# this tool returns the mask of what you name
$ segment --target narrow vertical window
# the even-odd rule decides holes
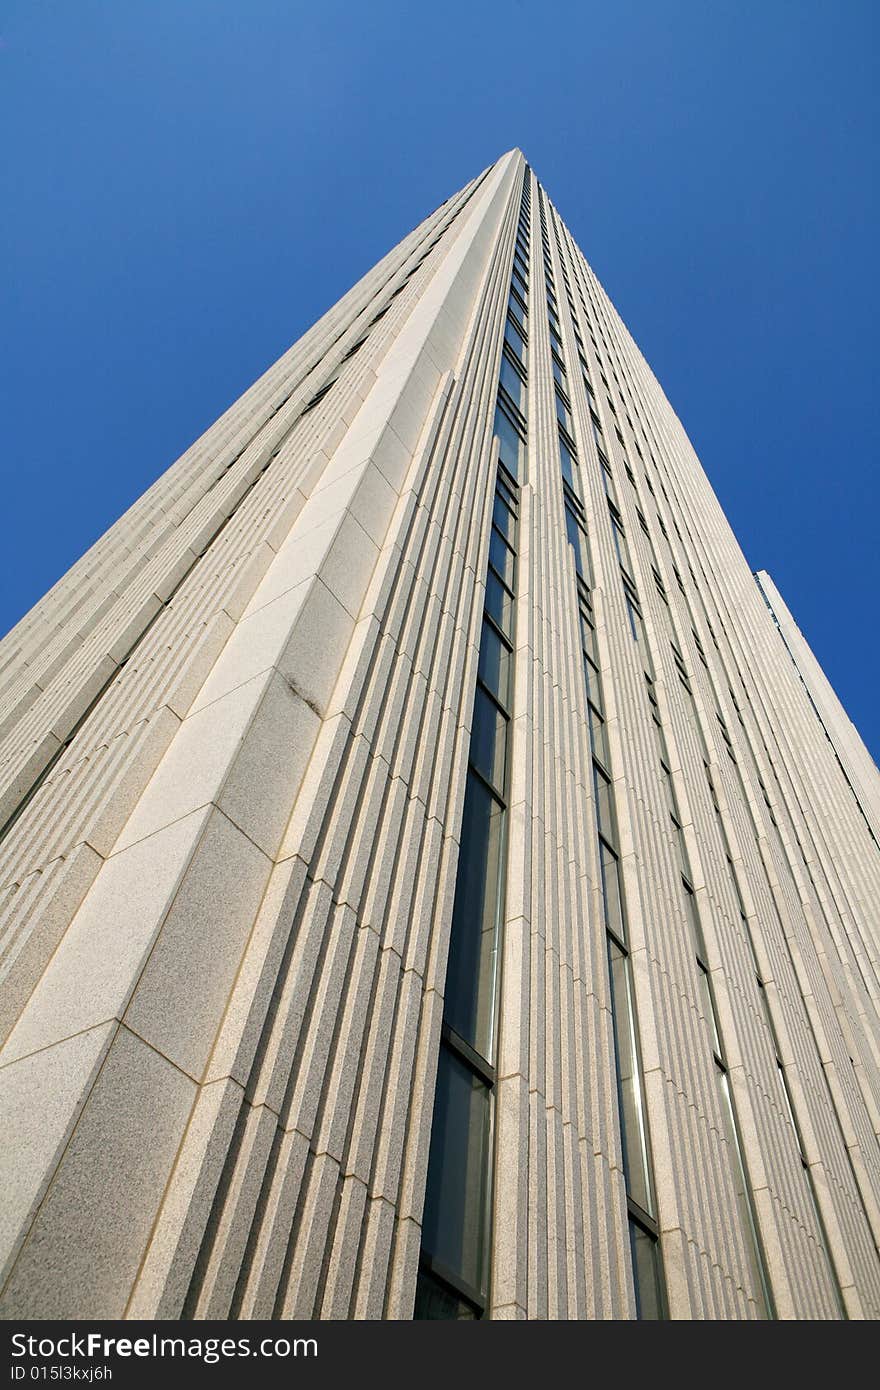
[[[494,430],[500,448],[489,536],[485,597],[455,892],[444,993],[444,1008],[423,1218],[421,1255],[414,1318],[469,1320],[484,1317],[489,1301],[492,1182],[492,1138],[497,1037],[498,963],[502,930],[513,686],[513,616],[518,540],[519,488],[525,460],[527,396],[525,370],[524,314],[518,308],[517,292],[525,302],[527,291],[528,216],[525,201],[519,235],[525,253],[514,272],[510,311],[521,327],[507,319]]]

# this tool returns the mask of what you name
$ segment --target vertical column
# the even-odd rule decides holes
[[[660,1249],[635,1000],[628,939],[609,745],[606,731],[599,654],[591,599],[592,577],[584,507],[581,498],[580,468],[571,413],[571,398],[551,262],[545,246],[545,274],[566,531],[575,565],[592,763],[602,903],[604,915],[615,1054],[618,1107],[636,1308],[639,1318],[654,1319],[666,1317],[666,1300]],[[628,551],[602,439],[600,421],[591,406],[589,414],[611,513],[615,543],[625,582],[632,584]]]

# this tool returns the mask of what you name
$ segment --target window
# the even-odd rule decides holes
[[[736,1197],[754,1279],[754,1290],[762,1317],[766,1317],[772,1310],[770,1290],[759,1239],[756,1220],[746,1173],[726,1067],[719,1065],[716,1069],[722,1101],[722,1108],[735,1185]]]
[[[603,766],[608,767],[610,763],[608,747],[607,731],[604,719],[597,708],[588,699],[588,719],[591,748],[593,755]]]
[[[508,306],[508,311],[513,320],[521,330],[525,331],[525,324],[527,316],[527,310],[526,306],[512,289],[509,297]]]
[[[615,509],[609,506],[612,528],[612,534],[619,563],[622,569],[628,574],[632,575],[632,563],[628,545],[621,520]]]
[[[453,1292],[449,1285],[442,1282],[431,1273],[430,1259],[423,1251],[422,1266],[419,1271],[413,1316],[414,1320],[475,1320],[479,1315],[478,1308],[482,1306],[482,1301],[476,1304]]]
[[[515,556],[513,551],[502,535],[493,525],[490,532],[489,563],[491,567],[504,582],[507,587],[512,589],[514,580]]]
[[[485,606],[487,611],[501,630],[509,637],[512,633],[512,594],[495,573],[491,570],[487,573]]]
[[[629,1224],[637,1310],[639,1320],[658,1320],[665,1318],[665,1302],[657,1237],[646,1226],[631,1214]]]
[[[501,885],[503,806],[479,778],[469,771],[462,822],[459,862],[445,991],[444,1019],[457,1035],[484,1057],[491,1057],[494,1039],[495,980]]]
[[[525,381],[522,375],[506,352],[502,352],[499,381],[502,387],[514,405],[524,417],[527,411],[526,399],[527,395]]]
[[[501,796],[504,792],[504,783],[508,725],[507,717],[484,687],[478,685],[475,697],[471,741],[471,760],[474,767]]]
[[[494,431],[499,440],[499,457],[504,465],[515,479],[520,479],[525,461],[525,442],[519,430],[510,417],[500,405],[496,409]]]
[[[628,954],[609,936],[608,947],[621,1126],[624,1165],[628,1195],[648,1214],[653,1214],[653,1196],[651,1186],[647,1136],[635,1024],[630,962]]]
[[[526,346],[525,339],[514,321],[508,317],[505,328],[505,341],[514,356],[519,362],[524,364],[526,360]]]
[[[509,708],[512,694],[512,612],[518,504],[516,482],[499,462],[496,481],[483,618],[445,988],[443,1018],[422,1232],[422,1247],[415,1305],[416,1318],[477,1319],[485,1310],[491,1230],[491,1154],[498,956],[505,859],[505,787],[508,765]]]
[[[493,506],[493,523],[498,529],[506,540],[512,545],[515,533],[516,523],[516,515],[506,497],[496,490]]]
[[[337,378],[334,377],[315,394],[302,409],[301,414],[305,415],[315,408],[324,398],[336,383]]]
[[[589,558],[587,546],[587,536],[580,519],[571,506],[567,504],[565,510],[567,536],[574,553],[576,573],[588,584],[592,583],[589,565]]]
[[[682,885],[685,902],[685,913],[691,938],[694,954],[702,966],[706,969],[706,950],[694,892],[689,882],[683,876]]]
[[[434,1117],[422,1233],[423,1248],[432,1260],[484,1299],[487,1285],[487,1222],[485,1212],[489,1196],[490,1091],[453,1051],[442,1047],[437,1078]]]
[[[601,880],[604,916],[607,930],[623,945],[626,939],[626,931],[620,877],[620,871],[618,857],[611,847],[600,838],[599,845]]]
[[[575,476],[577,461],[572,449],[563,437],[559,434],[560,459],[563,478],[572,489],[577,493],[577,485],[575,481]]]
[[[617,843],[612,786],[610,779],[604,771],[594,761],[593,766],[593,776],[596,807],[597,827],[602,838],[612,845]]]
[[[484,618],[479,652],[478,673],[480,679],[497,699],[502,706],[509,707],[510,697],[512,654],[510,646],[490,621]]]
[[[587,614],[581,606],[580,615],[581,638],[584,651],[594,668],[599,667],[598,649],[595,628],[591,614]],[[595,674],[598,679],[598,668]]]
[[[569,436],[573,434],[573,429],[571,413],[567,402],[559,390],[555,390],[555,401],[557,418],[560,424]]]
[[[599,457],[602,471],[602,479],[606,496],[616,509],[617,505],[617,495],[612,473],[607,459],[601,453]]]
[[[367,340],[365,336],[352,345],[344,355],[341,360],[341,364],[354,357]]]

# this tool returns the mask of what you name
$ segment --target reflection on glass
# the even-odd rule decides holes
[[[562,473],[565,480],[574,491],[577,491],[575,480],[576,459],[566,443],[560,436],[559,440],[560,456]]]
[[[528,315],[524,306],[513,292],[510,293],[508,304],[508,309],[510,314],[521,329],[525,329],[525,320]]]
[[[413,1320],[474,1320],[478,1317],[474,1306],[452,1292],[448,1287],[437,1280],[426,1270],[421,1269],[418,1276]]]
[[[513,512],[502,497],[496,492],[493,507],[493,522],[509,542],[513,543],[515,533],[516,519]]]
[[[593,771],[596,806],[597,823],[600,834],[612,845],[616,844],[616,836],[612,787],[609,778],[594,764]]]
[[[585,654],[584,659],[584,672],[588,698],[589,698],[597,704],[601,702],[601,690],[598,671],[590,659]]]
[[[496,696],[503,705],[509,705],[511,664],[512,653],[510,649],[491,625],[484,619],[480,644],[478,673],[480,678]]]
[[[620,869],[617,856],[611,848],[600,839],[599,844],[601,880],[603,895],[603,903],[606,925],[610,931],[614,932],[621,941],[626,942],[626,928],[620,881]]]
[[[499,579],[490,569],[487,574],[485,607],[489,614],[507,636],[511,637],[512,607],[512,596],[504,587]]]
[[[599,666],[598,650],[595,629],[591,620],[582,610],[580,616],[582,644],[586,653],[597,667]]]
[[[526,345],[523,337],[516,325],[508,318],[505,328],[505,341],[512,350],[517,359],[524,363],[526,358]]]
[[[422,1233],[423,1249],[481,1294],[486,1290],[485,1234],[489,1171],[490,1096],[487,1088],[445,1045],[440,1051],[431,1146]]]
[[[513,587],[514,563],[514,553],[497,530],[493,527],[490,534],[489,563],[509,587]]]
[[[477,686],[475,697],[470,756],[473,765],[499,793],[503,794],[508,720],[495,703],[482,687]]]
[[[610,937],[608,941],[621,1125],[621,1133],[626,1181],[628,1195],[648,1213],[653,1215],[653,1202],[650,1183],[647,1138],[639,1072],[629,958]]]
[[[525,416],[526,410],[526,385],[506,354],[502,354],[500,376],[500,382],[514,403]]]
[[[625,594],[629,622],[633,638],[643,647],[643,667],[650,673],[650,659],[648,654],[642,617],[638,609],[629,594]]]
[[[576,572],[587,584],[591,584],[591,578],[586,540],[586,534],[576,517],[570,509],[566,506],[565,513],[567,537],[572,547],[574,554]]]
[[[493,1054],[496,938],[498,929],[501,853],[502,808],[486,787],[472,775],[468,775],[446,983],[444,1016],[452,1028],[482,1056],[491,1062]]]
[[[588,713],[589,729],[592,752],[607,767],[609,760],[607,733],[604,720],[592,704],[588,704]]]
[[[658,1243],[652,1236],[634,1221],[630,1219],[630,1236],[638,1318],[645,1320],[657,1320],[664,1318],[664,1309]]]
[[[514,479],[519,479],[525,454],[525,445],[513,423],[500,407],[495,412],[494,431],[499,440],[499,457]]]

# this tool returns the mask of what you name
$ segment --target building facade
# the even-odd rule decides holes
[[[0,1095],[4,1201],[0,1218],[1,1309],[6,1318],[868,1318],[880,1315],[880,1215],[878,963],[880,794],[877,771],[768,576],[753,577],[674,411],[521,153],[513,150],[438,209],[379,263],[181,457],[12,631],[0,647]]]

